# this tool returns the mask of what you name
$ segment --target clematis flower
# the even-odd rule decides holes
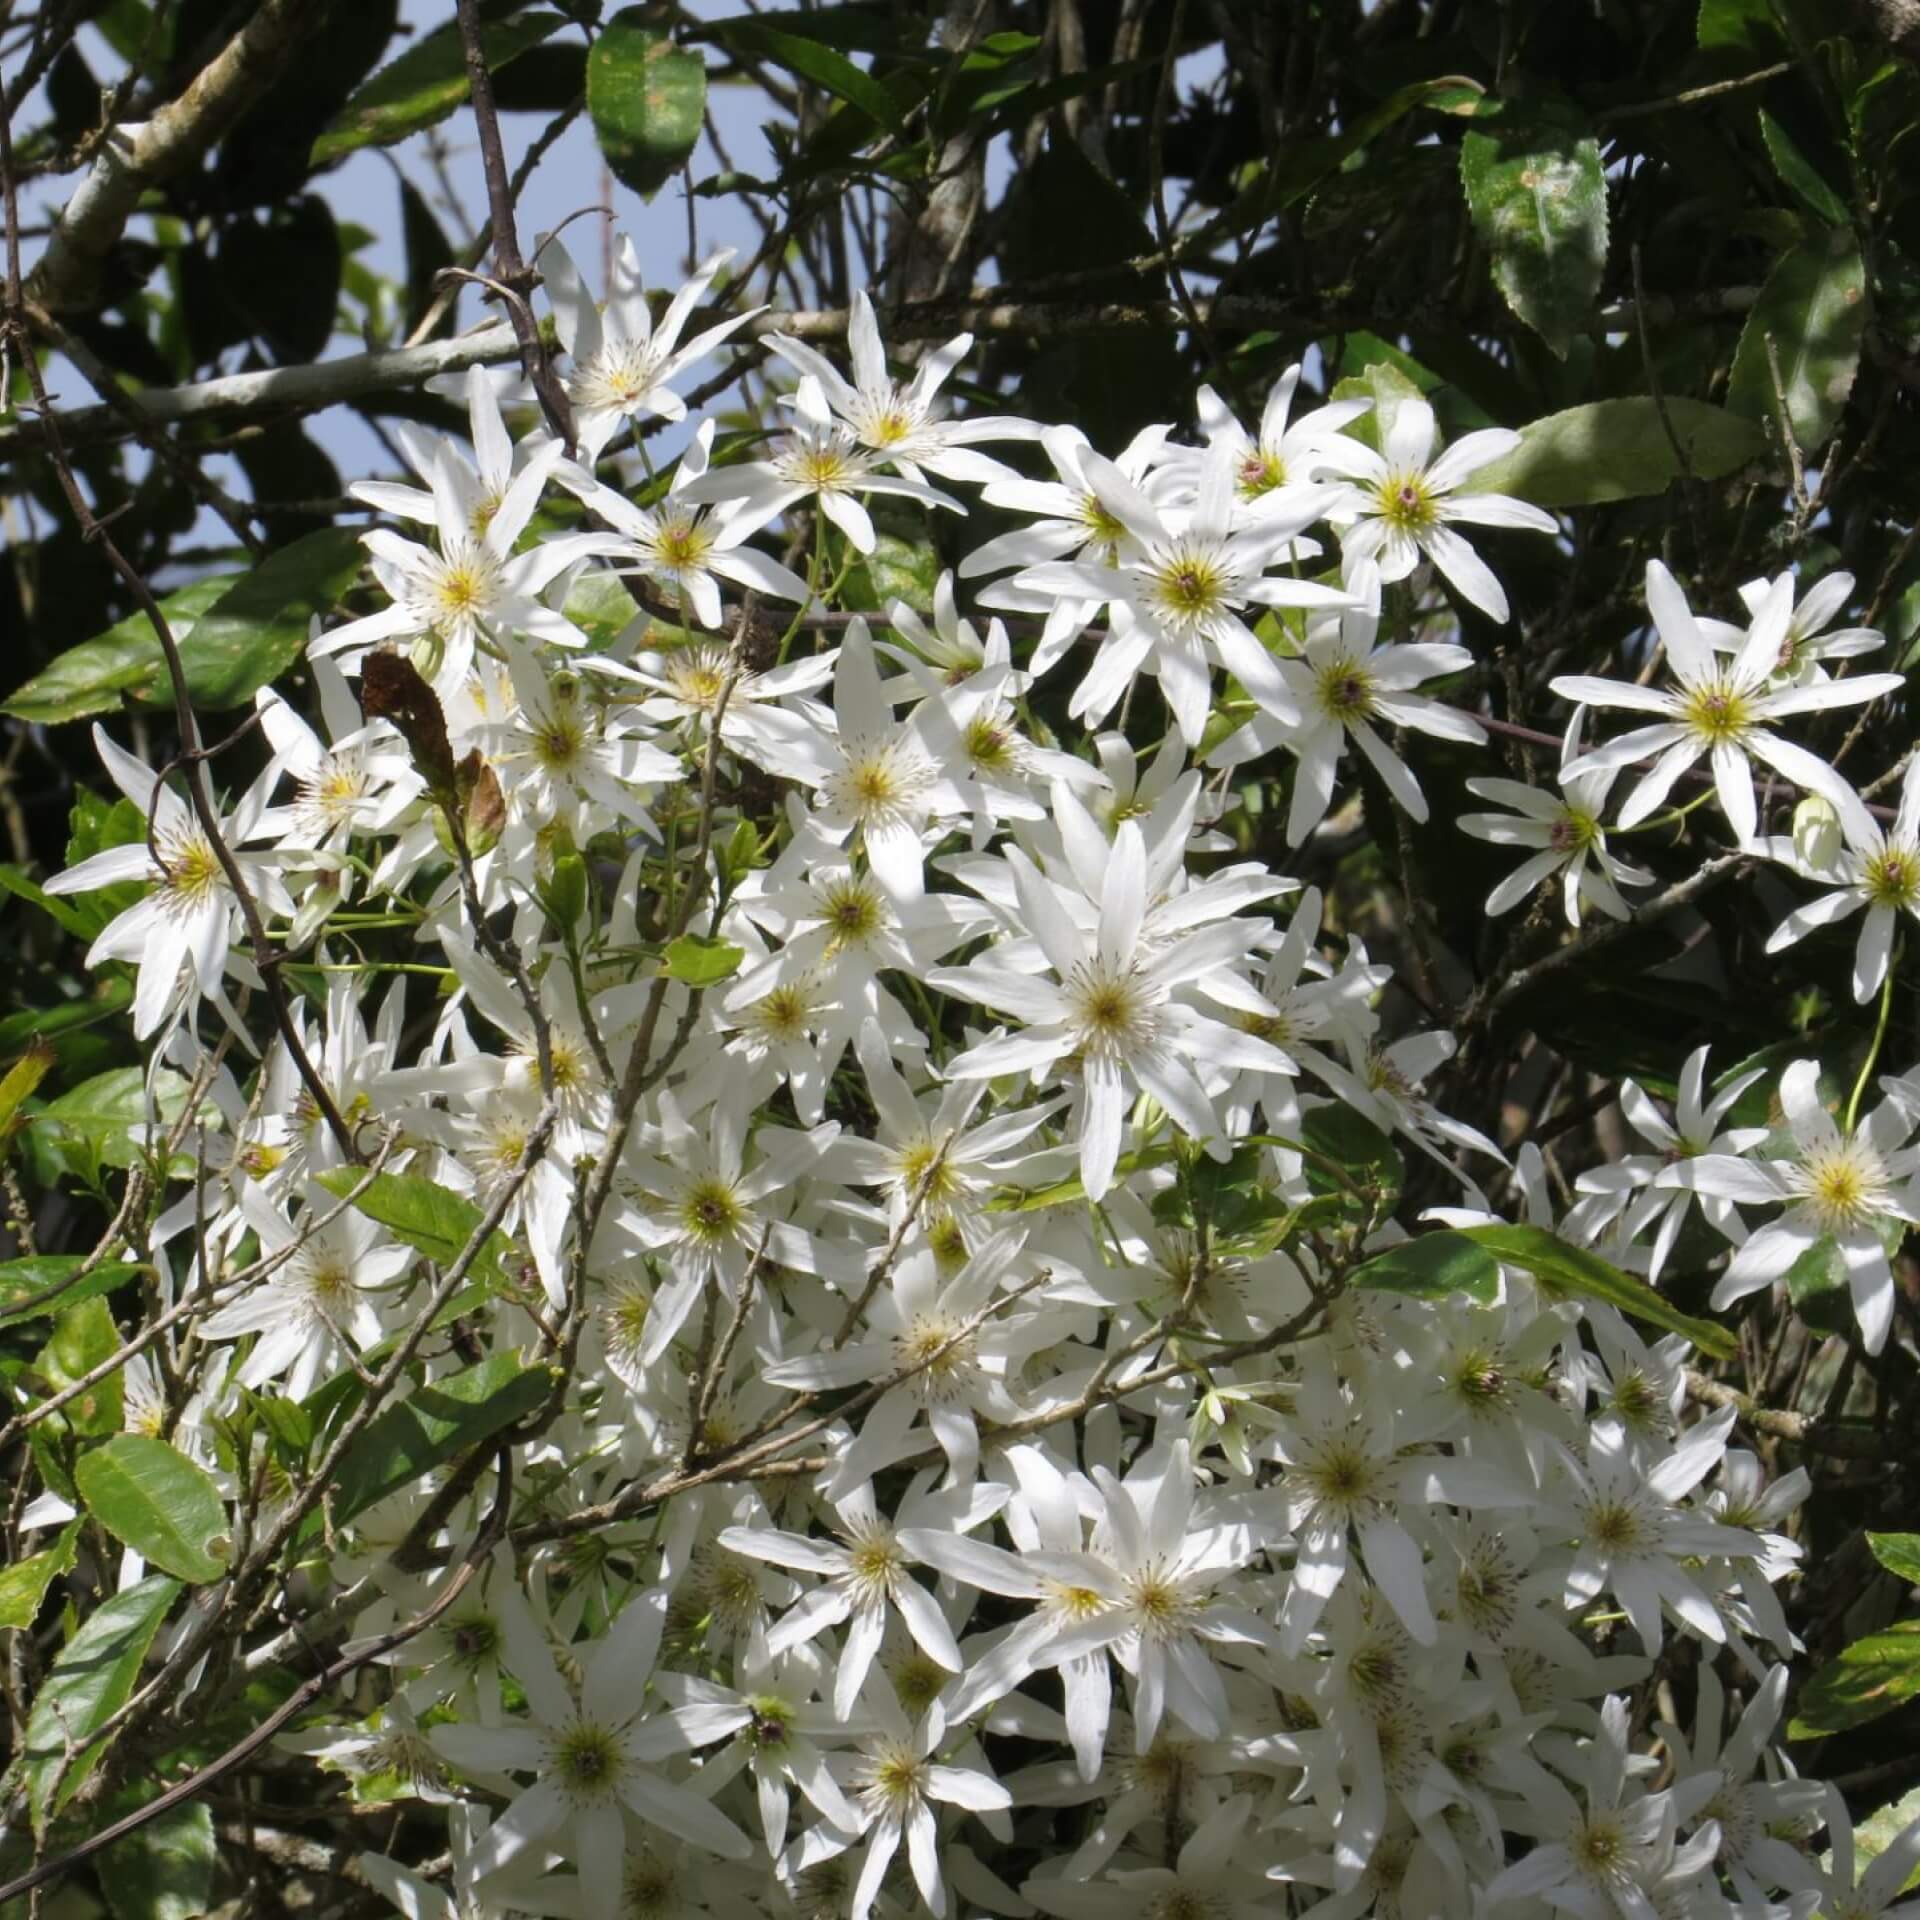
[[[1383,445],[1378,453],[1350,436],[1328,436],[1317,449],[1322,464],[1345,475],[1348,483],[1327,515],[1341,531],[1342,566],[1349,578],[1370,562],[1386,584],[1406,579],[1424,555],[1468,603],[1499,623],[1509,619],[1509,602],[1497,577],[1454,526],[1458,523],[1558,533],[1558,521],[1544,510],[1503,495],[1457,491],[1470,475],[1513,450],[1521,437],[1511,430],[1492,428],[1466,434],[1434,458],[1437,424],[1427,401],[1409,395],[1382,422]]]

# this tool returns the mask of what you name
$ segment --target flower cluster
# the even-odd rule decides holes
[[[1693,1916],[1889,1911],[1913,1837],[1852,1884],[1845,1808],[1780,1752],[1800,1473],[1775,1480],[1689,1397],[1689,1322],[1653,1286],[1697,1227],[1723,1304],[1831,1259],[1875,1353],[1897,1317],[1889,1248],[1920,1214],[1920,1076],[1829,1085],[1814,1057],[1710,1082],[1702,1049],[1668,1113],[1631,1083],[1620,1108],[1646,1146],[1552,1184],[1537,1146],[1501,1142],[1438,1102],[1455,1036],[1408,1029],[1381,965],[1315,888],[1239,850],[1234,770],[1286,784],[1284,845],[1310,848],[1367,789],[1422,822],[1427,743],[1491,805],[1459,826],[1526,855],[1487,901],[1499,915],[1544,887],[1621,919],[1651,875],[1611,851],[1604,819],[1618,775],[1645,762],[1613,831],[1670,823],[1698,763],[1742,854],[1826,888],[1780,927],[1783,943],[1864,908],[1856,989],[1883,989],[1901,912],[1920,914],[1920,771],[1889,824],[1789,730],[1797,717],[1877,699],[1898,676],[1825,671],[1878,636],[1825,633],[1847,587],[1758,583],[1737,629],[1698,618],[1656,562],[1638,677],[1556,681],[1573,710],[1552,788],[1493,758],[1472,633],[1511,615],[1493,565],[1462,529],[1553,538],[1553,516],[1472,482],[1516,437],[1475,431],[1442,448],[1428,402],[1384,389],[1294,415],[1295,368],[1250,427],[1216,397],[1109,459],[1072,429],[946,410],[964,336],[896,376],[864,295],[852,304],[848,375],[812,344],[768,336],[793,381],[778,427],[723,442],[674,389],[746,316],[680,338],[728,266],[709,260],[655,320],[628,248],[602,312],[556,242],[544,250],[575,437],[520,421],[526,394],[469,373],[470,444],[399,428],[416,482],[357,489],[411,529],[366,535],[378,605],[312,640],[310,718],[263,690],[267,769],[218,819],[229,852],[102,730],[102,760],[154,831],[54,878],[55,895],[143,882],[93,948],[138,970],[133,1017],[162,1077],[206,1089],[205,1181],[163,1216],[148,1253],[183,1304],[165,1352],[195,1396],[175,1435],[263,1531],[314,1512],[301,1471],[232,1437],[269,1402],[324,1437],[379,1388],[474,1405],[478,1378],[532,1383],[460,1468],[331,1502],[332,1588],[311,1597],[382,1655],[380,1687],[284,1738],[372,1798],[446,1807],[452,1896],[408,1861],[368,1853],[359,1871],[409,1916],[944,1915]],[[909,603],[875,591],[893,512],[961,527],[963,555]],[[263,990],[236,888],[282,941],[293,1029],[245,1064]],[[1641,1712],[1669,1635],[1693,1644],[1681,1728]],[[625,435],[651,417],[685,432],[670,475],[622,479]],[[1760,833],[1774,778],[1807,796],[1797,837]],[[1395,1217],[1427,1175],[1452,1205]],[[1648,721],[1591,745],[1595,709]],[[1444,1241],[1450,1284],[1416,1283]]]

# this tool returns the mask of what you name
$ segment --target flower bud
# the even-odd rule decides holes
[[[1792,824],[1792,842],[1797,857],[1807,866],[1818,869],[1830,868],[1838,859],[1842,846],[1841,828],[1837,811],[1829,801],[1817,794],[1807,794],[1795,807]]]

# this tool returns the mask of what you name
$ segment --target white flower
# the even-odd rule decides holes
[[[1621,885],[1651,885],[1654,875],[1618,859],[1608,852],[1602,818],[1615,773],[1609,769],[1572,775],[1567,769],[1579,756],[1580,715],[1577,711],[1564,742],[1559,777],[1560,795],[1506,779],[1483,777],[1466,781],[1469,792],[1512,809],[1508,814],[1466,814],[1457,821],[1462,830],[1497,845],[1528,847],[1537,850],[1488,894],[1485,911],[1494,917],[1511,910],[1556,872],[1560,872],[1565,915],[1570,925],[1579,927],[1583,898],[1617,920],[1628,919],[1631,910],[1618,891]]]
[[[1093,929],[1078,924],[1057,887],[1016,850],[1007,852],[1026,926],[1056,978],[1015,971],[988,958],[930,975],[930,983],[1026,1022],[1024,1032],[979,1043],[947,1065],[954,1079],[1048,1070],[1069,1056],[1077,1058],[1084,1096],[1079,1158],[1085,1192],[1096,1201],[1110,1188],[1119,1154],[1129,1077],[1157,1099],[1184,1132],[1223,1159],[1228,1151],[1214,1107],[1191,1062],[1285,1072],[1291,1064],[1277,1048],[1173,998],[1176,989],[1227,968],[1253,950],[1268,931],[1268,923],[1224,919],[1152,948],[1142,938],[1148,903],[1145,847],[1137,824],[1129,819],[1118,828]],[[1257,1008],[1271,1012],[1248,988]]]
[[[1383,723],[1473,745],[1485,744],[1485,732],[1471,717],[1412,691],[1425,680],[1466,670],[1473,662],[1466,648],[1444,643],[1380,643],[1380,578],[1366,563],[1349,574],[1349,586],[1360,603],[1350,610],[1311,620],[1302,656],[1275,661],[1283,688],[1279,696],[1243,681],[1265,711],[1213,750],[1211,763],[1232,766],[1283,746],[1298,759],[1287,823],[1288,845],[1299,846],[1325,814],[1331,799],[1338,762],[1349,738],[1363,752],[1399,804],[1417,821],[1426,821],[1430,811],[1417,779],[1376,730]]]
[[[630,236],[619,237],[605,313],[597,310],[569,254],[558,240],[543,237],[536,251],[561,340],[573,361],[565,380],[582,457],[591,465],[625,422],[645,414],[671,421],[685,419],[686,407],[668,383],[750,321],[760,309],[746,310],[701,331],[683,346],[679,337],[696,306],[734,254],[724,247],[708,257],[673,297],[656,327],[648,304],[638,255]]]
[[[1465,434],[1436,459],[1432,457],[1437,430],[1433,410],[1425,400],[1408,395],[1381,424],[1383,442],[1378,454],[1351,436],[1329,436],[1318,449],[1323,462],[1351,479],[1328,515],[1341,533],[1342,563],[1350,578],[1362,563],[1373,562],[1385,583],[1406,579],[1424,553],[1465,600],[1498,622],[1510,617],[1507,596],[1493,572],[1452,526],[1461,523],[1558,533],[1558,522],[1544,510],[1502,495],[1455,492],[1471,473],[1512,451],[1520,435],[1503,428]]]
[[[980,484],[1014,477],[1002,463],[969,450],[978,442],[1037,439],[1041,430],[1033,423],[1015,417],[979,416],[956,420],[942,418],[938,391],[972,346],[972,335],[964,333],[922,357],[909,381],[896,385],[888,373],[870,296],[863,288],[853,294],[846,340],[855,378],[851,384],[813,347],[780,331],[768,335],[766,345],[817,384],[837,420],[845,425],[859,445],[874,452],[916,481],[921,467],[945,479]]]
[[[1717,656],[1669,571],[1657,559],[1647,563],[1647,599],[1677,687],[1660,689],[1580,675],[1562,676],[1551,682],[1554,691],[1572,702],[1642,711],[1659,719],[1589,751],[1564,770],[1571,775],[1614,770],[1653,757],[1654,763],[1621,807],[1620,826],[1634,826],[1663,804],[1679,776],[1706,754],[1723,811],[1742,847],[1753,841],[1759,820],[1751,759],[1757,758],[1795,784],[1828,798],[1845,818],[1865,813],[1851,787],[1824,761],[1772,731],[1772,723],[1798,714],[1863,704],[1904,685],[1897,674],[1868,675],[1795,687],[1773,687],[1768,684],[1792,615],[1790,575],[1776,581],[1740,652],[1728,664]]]
[[[1920,922],[1920,757],[1906,767],[1897,815],[1888,831],[1861,805],[1838,816],[1844,844],[1830,861],[1815,863],[1802,855],[1797,836],[1764,841],[1768,856],[1809,880],[1833,888],[1787,916],[1767,941],[1767,952],[1778,952],[1820,927],[1832,925],[1865,908],[1865,916],[1856,946],[1852,982],[1855,1001],[1864,1004],[1880,989],[1887,976],[1900,915]]]
[[[1754,1233],[1734,1254],[1713,1292],[1713,1305],[1722,1307],[1771,1284],[1822,1239],[1833,1241],[1843,1264],[1867,1352],[1880,1353],[1893,1321],[1894,1285],[1884,1234],[1888,1227],[1920,1220],[1914,1176],[1920,1172],[1920,1146],[1907,1144],[1914,1124],[1902,1101],[1888,1098],[1851,1131],[1843,1131],[1818,1095],[1819,1062],[1796,1061],[1780,1075],[1780,1099],[1792,1140],[1791,1155],[1742,1160],[1714,1154],[1680,1162],[1662,1174],[1660,1184],[1693,1189],[1747,1205],[1785,1204],[1783,1214]]]
[[[667,1833],[727,1858],[745,1858],[753,1851],[745,1835],[698,1792],[665,1778],[650,1763],[685,1747],[684,1737],[670,1716],[644,1718],[647,1689],[665,1618],[667,1592],[657,1586],[634,1595],[602,1638],[581,1649],[577,1690],[563,1681],[544,1634],[518,1591],[502,1582],[495,1594],[495,1611],[506,1645],[508,1663],[526,1698],[526,1718],[494,1728],[454,1722],[434,1726],[430,1736],[439,1752],[457,1768],[535,1775],[473,1845],[473,1867],[481,1878],[499,1872],[542,1844],[565,1836],[588,1898],[598,1913],[616,1913],[628,1841],[623,1807]]]
[[[45,890],[54,895],[83,892],[131,881],[148,884],[148,893],[115,916],[91,943],[87,965],[120,958],[138,968],[133,1003],[133,1036],[142,1041],[154,1035],[175,1005],[184,970],[193,997],[224,1001],[223,979],[240,907],[218,855],[194,811],[95,724],[93,740],[111,778],[151,824],[151,835],[95,854],[47,880]],[[220,828],[238,871],[265,918],[292,914],[295,907],[278,872],[278,857],[234,851],[257,833],[263,821],[265,785],[256,783]]]
[[[1860,628],[1827,629],[1852,594],[1855,583],[1853,574],[1839,569],[1823,575],[1811,585],[1792,612],[1773,670],[1773,677],[1784,684],[1806,684],[1825,680],[1824,661],[1857,657],[1885,646],[1885,635],[1876,629]],[[1748,638],[1748,628],[1704,617],[1699,626],[1718,650],[1738,654]],[[1743,584],[1738,592],[1751,618],[1757,619],[1765,612],[1779,581],[1760,578]],[[1788,581],[1791,593],[1792,575],[1778,576]]]

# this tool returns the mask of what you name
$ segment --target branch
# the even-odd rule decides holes
[[[30,299],[54,312],[87,311],[97,304],[103,265],[146,191],[197,162],[279,78],[297,43],[321,21],[331,0],[263,0],[242,28],[177,99],[160,108],[149,121],[107,129],[92,166],[57,221],[26,288]]]
[[[1745,1394],[1690,1368],[1686,1374],[1687,1395],[1700,1404],[1716,1408],[1734,1407],[1741,1421],[1754,1432],[1837,1457],[1880,1460],[1890,1457],[1882,1436],[1873,1429],[1836,1424],[1801,1413],[1765,1408]]]

